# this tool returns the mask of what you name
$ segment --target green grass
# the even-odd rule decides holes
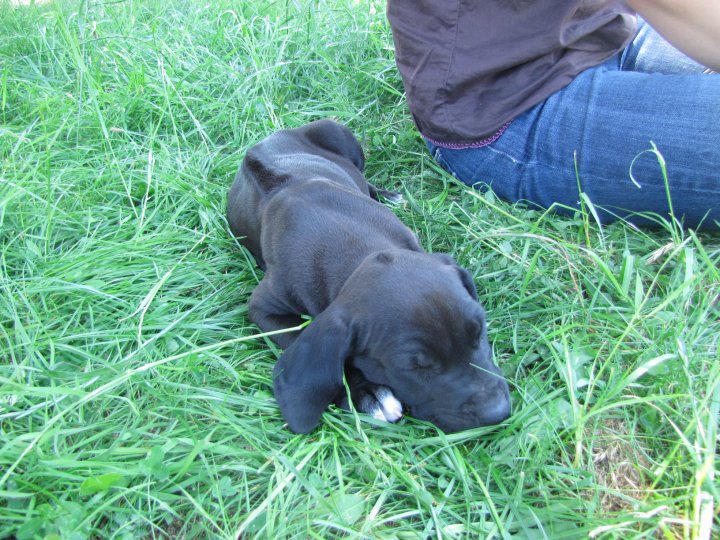
[[[591,208],[571,219],[527,210],[463,188],[431,162],[409,118],[393,59],[392,42],[380,1],[191,2],[175,1],[58,2],[15,9],[0,1],[0,351],[0,538],[399,538],[708,538],[720,535],[720,487],[715,477],[720,378],[719,356],[720,238],[678,231],[668,223],[654,231],[594,224]],[[371,182],[405,192],[407,203],[393,209],[429,250],[450,252],[473,273],[489,319],[489,332],[497,360],[512,385],[514,415],[505,425],[446,436],[427,424],[409,419],[387,426],[333,408],[311,435],[297,436],[285,429],[271,392],[271,368],[279,353],[247,320],[246,302],[261,276],[230,234],[224,216],[224,197],[246,149],[268,133],[330,115],[349,125],[364,142]]]

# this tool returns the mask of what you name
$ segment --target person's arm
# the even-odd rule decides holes
[[[720,0],[627,0],[627,5],[634,10],[641,16],[661,35],[678,49],[690,57],[715,71],[720,71]]]

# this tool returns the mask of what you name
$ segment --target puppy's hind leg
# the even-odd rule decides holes
[[[248,250],[254,259],[256,264],[260,270],[265,271],[267,270],[267,266],[264,260],[260,254],[258,249],[258,253],[253,251],[248,248]]]
[[[383,189],[377,187],[372,184],[368,183],[368,187],[371,198],[377,201],[380,201],[380,197],[386,199],[392,203],[400,203],[404,201],[404,197],[401,193],[387,190]]]

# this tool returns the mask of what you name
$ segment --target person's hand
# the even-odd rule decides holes
[[[698,62],[716,71],[720,71],[720,0],[627,0],[627,5],[634,10],[641,16],[661,35],[678,49]]]

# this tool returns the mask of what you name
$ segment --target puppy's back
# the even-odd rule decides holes
[[[298,183],[321,177],[331,179],[335,182],[368,195],[369,190],[363,175],[364,157],[361,146],[350,130],[344,126],[331,120],[324,119],[293,129],[286,129],[275,132],[251,147],[246,154],[228,195],[227,214],[231,231],[252,254],[261,268],[265,268],[260,245],[262,208],[274,194],[289,182]]]

